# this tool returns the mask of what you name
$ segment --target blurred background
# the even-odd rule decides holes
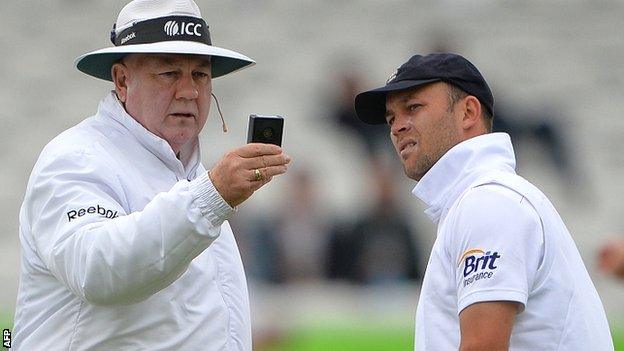
[[[390,145],[386,127],[369,127],[356,122],[352,106],[354,93],[381,85],[412,54],[454,50],[470,59],[486,77],[496,97],[495,129],[510,132],[517,152],[519,172],[543,190],[558,208],[577,244],[604,303],[616,340],[622,340],[624,328],[624,282],[600,273],[597,266],[598,250],[611,238],[624,239],[624,137],[624,1],[606,0],[513,1],[355,0],[196,0],[209,24],[214,44],[240,51],[257,60],[257,66],[212,82],[230,130],[222,134],[216,111],[212,111],[201,137],[207,169],[227,150],[245,142],[248,114],[279,114],[286,117],[283,148],[294,158],[288,174],[269,184],[241,206],[232,222],[249,277],[255,350],[410,350],[413,346],[413,321],[422,277],[436,230],[423,214],[424,206],[409,194],[415,183],[406,179]],[[73,66],[74,59],[82,53],[110,45],[109,31],[125,0],[4,0],[0,2],[0,106],[0,188],[0,325],[11,328],[19,273],[18,214],[28,177],[42,147],[58,133],[95,113],[98,102],[113,85],[79,73]]]

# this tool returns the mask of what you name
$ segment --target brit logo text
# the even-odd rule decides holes
[[[471,249],[464,252],[459,261],[458,267],[463,266],[463,275],[464,279],[463,284],[464,287],[478,280],[491,278],[495,274],[495,270],[499,267],[496,264],[497,260],[501,258],[501,256],[498,252],[486,251],[479,249]]]

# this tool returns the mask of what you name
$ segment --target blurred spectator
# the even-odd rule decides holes
[[[249,218],[245,221],[234,223],[243,235],[239,236],[241,250],[247,273],[251,278],[272,283],[286,283],[319,279],[322,278],[322,263],[324,259],[324,247],[326,240],[326,228],[323,216],[319,213],[314,182],[307,171],[298,170],[288,178],[290,182],[285,192],[288,196],[274,216]]]
[[[395,195],[394,179],[391,171],[378,165],[373,168],[372,189],[375,193],[374,205],[369,212],[365,213],[354,223],[350,225],[341,221],[336,224],[331,233],[328,250],[327,273],[330,279],[343,279],[357,283],[366,284],[379,284],[420,279],[419,260],[415,234],[408,222],[407,218],[401,209]]]
[[[251,217],[245,209],[241,209],[238,217],[232,220],[231,224],[238,234],[236,238],[238,243],[242,259],[246,273],[250,280],[272,283],[281,283],[283,278],[279,269],[281,258],[273,221],[271,218],[261,217],[255,216]]]
[[[620,279],[624,279],[624,239],[613,239],[606,242],[599,251],[599,268],[605,273],[616,277]]]
[[[299,170],[288,178],[291,182],[286,192],[290,197],[284,203],[279,217],[275,221],[277,241],[281,254],[280,274],[284,281],[288,282],[318,279],[322,277],[322,264],[324,257],[323,247],[326,241],[326,228],[323,217],[319,211],[313,179],[307,171]]]
[[[334,96],[334,101],[329,104],[333,107],[329,115],[332,121],[336,123],[340,128],[348,133],[353,133],[360,141],[365,148],[367,154],[371,160],[380,156],[388,155],[389,152],[394,152],[389,141],[387,129],[363,124],[358,122],[355,112],[353,103],[356,93],[362,90],[361,84],[363,79],[357,71],[344,71],[337,81],[339,92]]]
[[[493,132],[505,132],[509,134],[515,144],[524,143],[537,143],[550,160],[559,173],[561,178],[566,181],[567,185],[571,185],[577,180],[579,176],[577,168],[573,163],[571,156],[571,147],[554,115],[546,109],[541,109],[537,111],[531,111],[524,109],[515,108],[498,99],[495,104],[494,115]]]

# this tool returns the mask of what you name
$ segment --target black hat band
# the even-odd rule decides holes
[[[115,34],[115,23],[111,32],[111,41],[116,46],[142,44],[170,41],[192,41],[212,45],[208,26],[203,19],[195,17],[185,16],[168,16],[143,21],[135,23],[130,27],[122,31],[118,34]]]

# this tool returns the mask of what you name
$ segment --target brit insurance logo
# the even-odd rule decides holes
[[[163,30],[168,36],[187,35],[192,35],[201,37],[202,35],[200,31],[202,25],[201,23],[187,22],[182,21],[180,22],[171,20],[165,23]]]
[[[488,251],[478,248],[474,248],[465,251],[461,257],[458,264],[458,268],[463,265],[463,278],[464,276],[463,286],[465,287],[478,280],[491,278],[494,275],[497,268],[496,261],[501,258],[498,252]]]

